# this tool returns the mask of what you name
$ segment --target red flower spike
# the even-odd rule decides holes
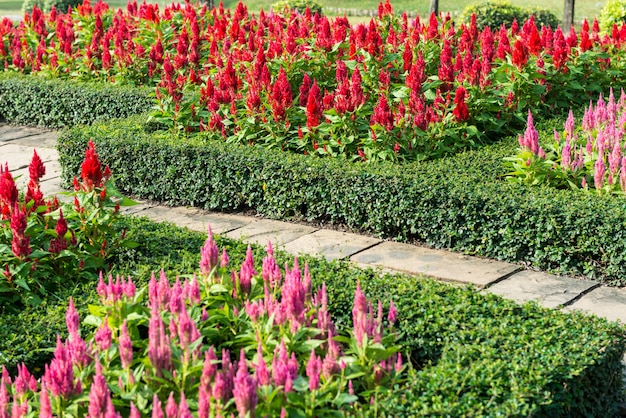
[[[29,174],[31,179],[37,182],[45,175],[45,168],[41,159],[37,153],[34,149],[33,156],[31,162],[29,166]]]
[[[101,166],[101,163],[95,150],[95,146],[92,140],[90,140],[86,152],[85,159],[82,165],[81,175],[84,188],[88,191],[92,190],[96,187],[102,187],[103,174]]]
[[[458,122],[463,122],[469,118],[469,111],[465,100],[467,92],[464,87],[461,86],[457,88],[454,101],[455,107],[453,113]]]

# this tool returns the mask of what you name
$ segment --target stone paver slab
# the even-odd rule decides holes
[[[245,227],[257,221],[258,220],[252,217],[232,214],[214,213],[208,213],[208,212],[200,215],[206,224],[205,229],[209,224],[213,233],[218,234],[223,234],[241,228]]]
[[[525,270],[512,275],[506,279],[491,286],[484,291],[499,295],[520,302],[535,300],[545,307],[554,308],[569,302],[581,294],[597,285],[597,283],[568,277],[557,276],[545,273]]]
[[[144,211],[150,208],[154,207],[154,205],[150,205],[142,202],[138,202],[138,204],[130,206],[124,206],[120,207],[120,213],[124,214],[125,215],[133,215],[142,216]]]
[[[381,242],[381,240],[355,234],[331,230],[319,230],[309,234],[305,235],[290,242],[285,246],[286,250],[293,254],[297,254],[302,253],[320,255],[330,260],[345,258],[374,245]]]
[[[45,132],[40,134],[28,136],[21,138],[16,139],[9,142],[12,144],[25,146],[29,147],[44,148],[56,148],[57,143],[58,133],[53,131]]]
[[[16,139],[39,134],[46,131],[40,128],[27,127],[23,127],[7,125],[0,125],[0,143],[2,142],[11,141]]]
[[[626,324],[626,289],[615,288],[603,286],[595,289],[584,295],[578,300],[564,309],[569,311],[574,310],[580,310],[592,313],[612,321],[619,321]]]
[[[11,172],[26,167],[30,164],[33,154],[34,147],[24,146],[14,144],[0,145],[0,164],[8,163],[9,169]],[[44,148],[37,148],[37,152],[39,156],[45,164],[48,162],[58,160],[58,154],[56,149]]]
[[[192,230],[205,232],[208,224],[198,216],[201,212],[198,208],[176,207],[171,207],[158,205],[148,208],[139,213],[141,216],[145,216],[155,221],[165,221],[175,223],[176,225],[186,227]]]
[[[384,242],[351,257],[351,261],[386,267],[414,274],[423,274],[443,280],[473,284],[479,287],[484,287],[518,270],[518,266],[503,262],[477,258],[440,250],[431,249],[412,245],[394,242]]]
[[[249,242],[258,244],[263,246],[267,245],[270,240],[274,246],[281,246],[305,235],[314,232],[315,228],[303,225],[289,223],[263,219],[259,220],[241,228],[232,231],[225,234],[227,236],[234,239],[243,239]]]
[[[40,182],[40,188],[44,196],[50,196],[58,194],[58,193],[66,191],[61,186],[61,181],[60,177],[57,177],[46,180]]]

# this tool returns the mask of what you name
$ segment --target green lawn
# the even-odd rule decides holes
[[[579,0],[576,4],[575,15],[576,21],[581,21],[585,16],[591,20],[598,15],[607,1],[585,0]],[[357,2],[349,0],[317,0],[325,7],[341,8],[348,9],[353,8],[366,9],[377,9],[378,0],[361,0]],[[404,10],[416,12],[423,16],[428,15],[430,0],[392,0],[392,4],[396,10]],[[511,4],[522,6],[535,6],[547,8],[561,18],[563,11],[563,0],[511,0]],[[454,15],[461,12],[467,4],[475,2],[474,0],[440,0],[440,10],[449,11]],[[18,0],[0,0],[0,15],[19,15],[22,2]],[[251,11],[257,12],[262,9],[268,10],[270,5],[277,0],[246,0],[245,2]],[[108,3],[114,7],[122,7],[126,5],[126,0],[115,0]],[[224,0],[225,7],[234,8],[239,0]],[[161,5],[170,4],[170,1],[155,1]]]

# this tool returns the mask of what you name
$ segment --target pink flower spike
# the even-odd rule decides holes
[[[249,374],[245,355],[245,351],[241,348],[237,373],[234,379],[234,383],[233,394],[238,413],[242,416],[246,416],[249,413],[253,415],[258,400],[257,393],[257,384],[256,379]]]
[[[159,396],[155,393],[153,397],[152,408],[152,413],[151,417],[154,418],[164,418],[164,414],[162,408],[162,403],[158,397]]]
[[[130,411],[129,418],[141,418],[141,414],[132,401],[131,400],[130,407]]]
[[[306,373],[309,380],[309,388],[311,391],[319,389],[320,379],[320,375],[322,368],[322,362],[320,358],[316,354],[313,348],[306,366]]]
[[[594,184],[595,188],[599,191],[601,190],[604,184],[604,180],[606,169],[602,156],[600,156],[596,162],[594,166]]]
[[[228,266],[229,262],[229,258],[225,248],[224,248],[222,252],[221,258],[220,261],[220,266],[221,268],[225,268]]]
[[[395,323],[397,319],[397,311],[395,306],[392,299],[392,301],[390,301],[390,305],[387,319],[391,326],[393,326]]]
[[[193,416],[186,401],[185,393],[181,391],[181,396],[178,408],[178,413],[177,418],[193,418]]]
[[[96,344],[101,351],[105,351],[109,349],[111,345],[112,337],[112,332],[108,324],[108,317],[105,317],[101,325],[95,333],[94,337]]]
[[[133,354],[133,350],[132,341],[129,335],[127,327],[127,323],[126,318],[122,325],[119,340],[119,350],[120,358],[122,365],[124,369],[128,368],[132,364]]]
[[[174,393],[172,392],[171,391],[168,400],[166,404],[165,411],[166,418],[177,418],[178,414],[178,406],[174,398]]]
[[[89,397],[89,416],[94,417],[99,417],[105,415],[109,406],[111,403],[110,393],[106,379],[102,374],[102,366],[96,359],[96,372],[92,382]]]
[[[39,399],[40,401],[40,407],[39,418],[53,418],[52,409],[49,396],[48,391],[44,383],[42,383],[42,386]]]
[[[215,241],[213,235],[210,225],[208,227],[208,236],[203,247],[201,249],[200,272],[207,277],[218,264],[218,258],[219,252]]]
[[[80,322],[80,319],[78,313],[75,308],[74,302],[72,297],[70,295],[69,301],[69,305],[66,314],[66,325],[70,336],[74,336],[78,334]]]

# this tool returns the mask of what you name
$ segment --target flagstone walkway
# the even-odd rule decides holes
[[[360,266],[377,267],[387,271],[395,271],[418,275],[424,274],[444,281],[474,285],[484,292],[490,292],[520,302],[534,300],[547,307],[569,311],[577,309],[593,313],[601,317],[626,323],[626,289],[608,287],[592,281],[554,275],[527,270],[521,265],[463,255],[456,253],[377,239],[372,237],[303,225],[248,216],[209,212],[195,208],[171,207],[148,203],[143,203],[125,209],[126,213],[147,217],[156,221],[167,221],[199,231],[206,231],[209,224],[215,233],[257,244],[265,245],[269,240],[277,247],[294,254],[304,253],[320,255],[330,259],[346,259]],[[42,191],[47,195],[62,191],[60,184],[60,168],[56,146],[57,132],[44,129],[0,125],[0,164],[8,163],[9,169],[14,176],[22,175],[18,182],[24,182],[28,177],[28,167],[35,148],[46,166],[46,173],[41,184]]]

